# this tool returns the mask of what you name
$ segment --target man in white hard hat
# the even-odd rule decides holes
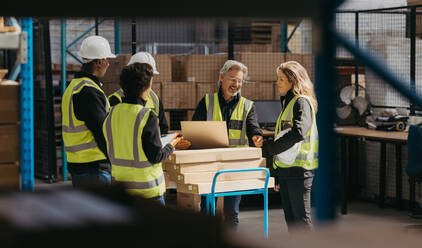
[[[158,96],[155,92],[151,89],[147,99],[145,107],[151,109],[154,114],[158,117],[159,125],[161,134],[168,134],[168,126],[167,121],[165,117],[163,105]],[[146,64],[150,65],[153,69],[153,74],[158,75],[159,73],[156,68],[156,63],[152,55],[147,52],[138,52],[131,57],[127,65],[127,66],[131,65],[135,63]],[[118,104],[122,102],[122,98],[124,97],[124,92],[122,88],[121,88],[115,92],[108,97],[109,102],[111,107]]]
[[[111,183],[106,147],[106,143],[102,131],[102,125],[105,118],[109,111],[109,103],[102,89],[100,80],[106,72],[109,66],[108,58],[115,58],[116,56],[111,53],[109,42],[104,38],[100,36],[91,36],[83,40],[78,54],[82,59],[83,63],[81,72],[76,73],[75,77],[67,87],[62,99],[62,133],[69,170],[72,176],[72,183],[74,187],[83,187],[90,186],[107,185]]]

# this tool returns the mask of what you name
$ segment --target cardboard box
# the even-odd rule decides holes
[[[248,73],[249,81],[276,81],[277,78],[276,69],[281,63],[285,62],[285,57],[284,53],[243,53],[240,57],[241,62],[245,64],[248,68]]]
[[[167,162],[163,163],[163,167],[169,174],[173,174],[177,176],[179,174],[191,173],[206,172],[215,172],[219,170],[226,169],[234,169],[251,168],[266,167],[266,159],[262,157],[262,158],[251,159],[245,160],[241,160],[218,162],[209,162],[189,163],[177,164],[167,160]],[[175,177],[176,181],[178,179]]]
[[[8,123],[10,124],[14,124],[20,121],[20,107],[19,109],[20,103],[20,84],[16,82],[9,80],[5,80],[0,82],[0,124],[4,124]]]
[[[116,83],[118,84],[120,80],[120,75],[122,70],[124,66],[126,66],[129,61],[131,57],[131,54],[118,54],[116,58],[110,59],[109,60],[109,66],[104,77],[100,79],[103,83]]]
[[[215,186],[215,192],[219,193],[220,192],[240,191],[264,188],[265,180],[261,179],[250,179],[246,180],[227,181],[217,182]],[[211,193],[212,183],[199,183],[195,184],[177,184],[177,191],[186,193],[195,194],[207,194]],[[274,188],[274,178],[270,177],[268,184],[268,188]]]
[[[208,83],[196,83],[196,103],[198,104],[203,97],[205,97],[205,95],[210,93],[214,93],[218,91],[218,83],[216,82],[212,82]]]
[[[165,106],[165,109],[192,109],[196,107],[196,97],[195,82],[163,82],[162,84],[161,93],[163,105]]]
[[[154,81],[152,85],[152,89],[157,95],[160,99],[161,101],[161,84],[160,82],[156,82]]]
[[[418,5],[422,4],[422,0],[407,0],[407,5],[410,6],[414,5]]]
[[[173,181],[170,177],[169,173],[165,171],[163,171],[165,179],[166,190],[167,189],[176,189],[177,185],[177,184],[174,180]]]
[[[274,96],[274,88],[273,86],[274,82],[245,82],[242,87],[241,91],[241,95],[246,98],[250,100],[273,100]]]
[[[156,82],[168,82],[172,81],[172,68],[171,55],[167,54],[155,54],[151,56],[153,56],[155,60],[156,64],[157,70],[159,73],[159,75],[154,75],[154,77],[153,81]]]
[[[314,55],[307,54],[303,54],[302,57],[302,65],[307,71],[308,75],[313,83],[315,83],[315,59]]]
[[[221,68],[227,59],[227,55],[208,55],[193,54],[189,55],[184,55],[176,57],[173,66],[175,66],[179,72],[175,74],[180,77],[180,81],[197,82],[218,82],[219,78],[219,72]]]
[[[200,206],[201,200],[201,196],[197,194],[190,194],[179,192],[177,192],[177,204],[178,208],[183,208],[181,209],[189,210],[195,212],[200,212],[201,208]]]
[[[102,87],[101,87],[107,97],[114,93],[116,91],[121,88],[120,84],[119,83],[115,83],[107,82],[105,83],[103,83]]]
[[[20,126],[18,125],[12,125],[6,124],[8,125],[0,125],[0,163],[15,163],[15,162],[20,160],[20,135],[19,137],[20,130]]]
[[[209,149],[187,150],[177,150],[167,159],[175,164],[192,163],[210,162],[223,161],[243,160],[248,159],[258,159],[262,157],[262,149],[253,147],[243,147],[239,148],[238,147],[234,148],[219,148]]]
[[[214,177],[217,172],[198,172],[194,173],[185,173],[176,175],[177,184],[184,184],[207,183],[212,183]],[[265,179],[266,173],[262,171],[256,171],[252,172],[227,173],[220,174],[217,178],[217,182],[224,181],[233,181],[237,180],[256,179]]]
[[[273,100],[280,100],[280,94],[278,88],[277,83],[274,83],[273,88],[274,86],[274,96]]]
[[[20,168],[19,164],[0,164],[0,189],[5,190],[18,190],[20,187]]]
[[[177,204],[178,208],[179,208],[195,212],[200,212],[201,210],[201,196],[196,194],[191,194],[179,192],[177,192]],[[220,215],[222,216],[224,212],[224,197],[218,197],[216,200],[216,215]]]

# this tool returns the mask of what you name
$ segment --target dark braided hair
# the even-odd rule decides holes
[[[125,97],[132,98],[138,98],[142,92],[149,88],[151,80],[153,76],[153,68],[149,64],[143,63],[135,63],[124,67],[120,76],[120,84],[124,92]]]

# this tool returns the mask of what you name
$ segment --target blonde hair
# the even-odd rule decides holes
[[[279,65],[276,70],[277,74],[281,71],[287,78],[290,83],[292,83],[292,91],[295,96],[308,96],[310,99],[315,111],[317,111],[318,104],[316,98],[313,84],[309,77],[307,72],[305,68],[299,63],[295,61],[289,61]]]

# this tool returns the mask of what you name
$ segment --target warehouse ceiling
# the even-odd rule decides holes
[[[276,1],[272,0],[259,2],[255,1],[250,2],[246,1],[223,1],[219,0],[213,1],[168,1],[164,0],[144,1],[123,0],[117,1],[100,1],[96,0],[86,1],[79,0],[67,1],[33,1],[3,0],[0,9],[0,15],[9,16],[56,17],[92,17],[96,16],[111,17],[128,17],[132,16],[143,17],[223,17],[227,18],[232,17],[314,17],[330,6],[338,6],[345,0],[300,0],[290,1],[280,0]]]

